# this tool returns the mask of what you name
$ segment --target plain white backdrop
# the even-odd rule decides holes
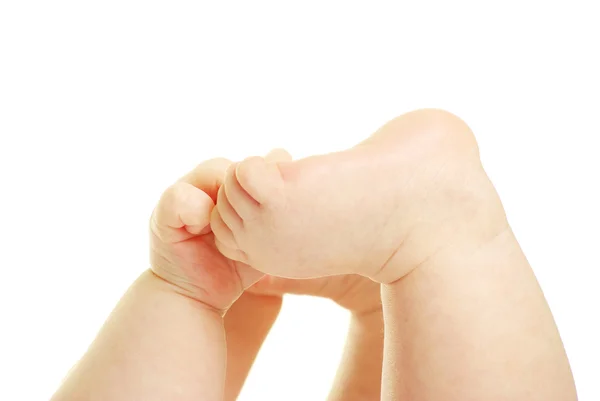
[[[101,2],[3,0],[0,4],[0,264],[0,400],[47,400],[75,361],[80,357],[117,301],[136,276],[147,267],[147,220],[162,190],[198,162],[218,155],[238,159],[284,146],[296,157],[342,149],[360,141],[393,116],[421,107],[441,107],[459,115],[472,127],[480,143],[484,164],[502,198],[513,227],[537,275],[560,328],[582,401],[600,401],[600,230],[600,18],[596,1],[403,2],[351,5],[347,2],[223,2],[106,0]],[[248,379],[240,400],[319,400],[326,396],[342,350],[348,316],[328,301],[290,296]]]

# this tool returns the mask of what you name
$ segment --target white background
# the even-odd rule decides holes
[[[147,219],[159,195],[174,179],[207,157],[222,156],[238,159],[282,145],[297,157],[340,149],[363,139],[390,118],[418,107],[442,107],[459,115],[473,128],[480,142],[484,163],[504,202],[510,220],[534,268],[554,314],[572,364],[581,401],[600,401],[600,331],[599,252],[600,18],[597,1],[427,2],[419,0],[358,7],[341,2],[258,3],[254,1],[218,6],[192,1],[43,1],[3,0],[0,4],[0,320],[0,400],[47,400],[71,365],[81,356],[115,303],[135,277],[147,267]],[[289,297],[240,398],[244,400],[319,400],[326,396],[342,348],[348,316],[327,301]],[[299,386],[298,376],[312,384]]]

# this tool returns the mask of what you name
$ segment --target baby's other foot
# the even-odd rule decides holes
[[[460,242],[484,242],[506,227],[505,215],[496,193],[481,166],[477,144],[471,131],[464,122],[450,113],[439,110],[419,110],[401,116],[387,123],[365,141],[346,151],[308,158],[293,162],[268,162],[258,157],[251,157],[229,168],[211,219],[222,229],[213,230],[218,240],[217,246],[227,256],[251,265],[267,274],[295,278],[303,278],[352,273],[365,275],[378,282],[387,283],[397,280],[438,253]]]

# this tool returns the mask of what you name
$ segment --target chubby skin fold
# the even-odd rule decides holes
[[[248,264],[265,273],[282,277],[307,278],[341,274],[361,274],[381,284],[386,327],[382,397],[391,400],[576,400],[570,368],[554,321],[529,265],[509,227],[500,199],[481,165],[477,143],[469,127],[458,117],[442,110],[419,110],[401,116],[384,125],[365,141],[346,151],[289,162],[271,162],[253,156],[229,168],[211,218],[219,251],[229,258]]]

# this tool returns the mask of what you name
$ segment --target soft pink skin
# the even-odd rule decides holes
[[[108,400],[114,401],[140,399],[150,401],[157,400],[190,401],[195,400],[222,401],[225,387],[227,352],[223,315],[244,289],[264,275],[241,263],[228,260],[217,251],[208,225],[211,211],[226,168],[231,163],[224,159],[215,159],[201,164],[164,192],[150,221],[152,270],[145,271],[120,300],[86,353],[71,371],[52,399],[57,401]],[[269,309],[265,303],[261,303],[262,309],[276,312],[276,303]]]
[[[229,307],[248,285],[259,279],[262,275],[244,264],[224,257],[215,247],[213,235],[209,228],[209,218],[214,205],[211,195],[215,196],[227,167],[231,162],[225,159],[214,159],[203,163],[164,192],[150,220],[151,265],[152,271],[158,276],[172,285],[179,292],[214,308],[223,311]],[[209,176],[214,181],[210,183],[199,182]],[[247,283],[242,282],[242,277],[247,278]]]
[[[156,275],[169,283],[179,292],[218,310],[223,313],[243,292],[247,288],[262,277],[263,273],[256,271],[246,264],[225,257],[216,249],[214,236],[210,228],[210,217],[218,191],[222,184],[226,169],[232,164],[228,159],[213,159],[202,163],[189,173],[183,177],[165,191],[153,213],[150,223],[151,268]],[[285,151],[276,150],[266,157],[270,160],[289,160],[290,156]]]
[[[236,401],[241,390],[260,349],[279,313],[282,303],[282,297],[257,294],[247,291],[242,294],[228,310],[223,320],[225,329],[227,345],[227,361],[225,387],[223,401]]]
[[[466,124],[448,113],[428,110],[410,113],[387,123],[366,141],[346,151],[289,162],[269,162],[259,157],[252,157],[229,168],[211,220],[219,250],[229,258],[247,263],[268,274],[294,278],[304,278],[351,273],[364,275],[383,283],[395,281],[442,249],[459,240],[485,241],[505,229],[507,224],[501,204],[480,163],[477,144]]]
[[[385,400],[506,401],[573,401],[577,398],[570,367],[555,324],[535,277],[509,226],[500,199],[482,167],[474,135],[463,121],[449,113],[437,110],[421,110],[398,117],[386,124],[366,141],[347,151],[283,163],[271,163],[259,157],[250,158],[229,169],[211,219],[218,249],[226,256],[250,264],[260,271],[282,277],[305,278],[350,273],[366,276],[382,284],[383,313],[385,318],[385,338],[381,398]]]

